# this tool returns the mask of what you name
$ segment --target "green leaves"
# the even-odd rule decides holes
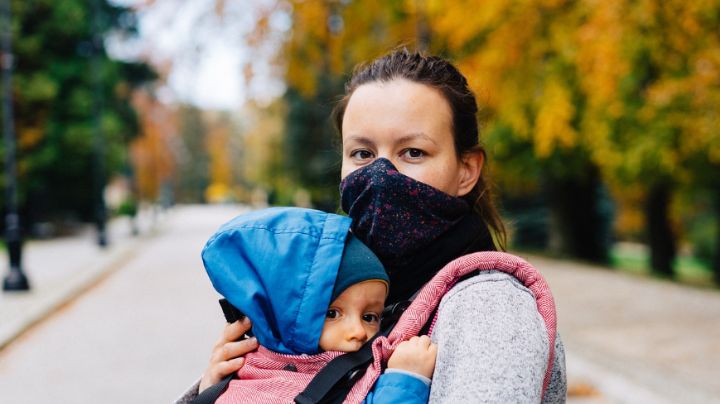
[[[18,141],[18,172],[22,203],[26,206],[44,206],[43,212],[35,212],[35,219],[48,220],[57,215],[71,215],[88,218],[93,214],[87,195],[92,185],[93,153],[99,130],[104,142],[104,159],[107,173],[119,170],[126,164],[126,143],[138,130],[138,124],[130,102],[133,87],[156,78],[151,69],[143,63],[127,63],[109,59],[104,49],[94,50],[92,43],[95,25],[93,2],[82,0],[13,0],[13,46],[15,65],[13,78],[16,130]],[[132,10],[111,6],[102,0],[99,5],[99,35],[106,35],[116,29],[132,33],[135,20],[126,16]],[[101,114],[99,127],[95,125],[97,112]],[[94,61],[98,69],[97,75],[92,71]]]

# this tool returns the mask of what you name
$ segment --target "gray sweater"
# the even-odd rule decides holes
[[[432,339],[438,346],[438,356],[431,387],[430,403],[564,403],[566,399],[566,380],[564,350],[560,337],[556,338],[554,363],[551,381],[541,402],[541,390],[548,360],[548,337],[542,318],[538,312],[535,299],[531,291],[510,275],[496,271],[484,271],[478,275],[455,285],[442,299]],[[199,383],[195,383],[176,403],[189,403],[197,394]]]
[[[547,366],[549,349],[547,332],[542,318],[537,310],[536,301],[531,291],[510,275],[497,271],[484,271],[477,275],[456,285],[442,298],[432,339],[438,346],[438,356],[431,386],[430,403],[540,403],[542,386]],[[556,339],[554,363],[551,380],[542,403],[563,403],[566,399],[566,382],[564,349],[558,334]]]

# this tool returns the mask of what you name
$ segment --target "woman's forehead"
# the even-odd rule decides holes
[[[379,132],[385,135],[390,134],[403,137],[414,135],[419,135],[433,138],[439,134],[443,134],[451,129],[452,118],[450,106],[440,91],[430,86],[413,82],[403,79],[397,79],[387,82],[373,82],[362,85],[357,88],[349,99],[345,112],[342,124],[343,140],[352,137],[366,137]]]

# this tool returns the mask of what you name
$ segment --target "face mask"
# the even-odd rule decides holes
[[[433,187],[415,180],[398,172],[389,160],[381,158],[351,173],[342,181],[340,187],[342,208],[353,220],[351,227],[354,234],[382,259],[406,258],[411,254],[427,245],[440,236],[470,211],[470,206],[465,200],[447,194]]]

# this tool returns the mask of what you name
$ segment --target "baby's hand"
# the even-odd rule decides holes
[[[436,360],[437,350],[437,346],[433,344],[428,336],[424,335],[419,337],[415,336],[410,339],[399,344],[394,352],[391,356],[388,362],[388,368],[393,368],[405,370],[419,374],[428,378],[432,378]]]

